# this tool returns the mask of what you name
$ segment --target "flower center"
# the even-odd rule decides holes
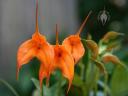
[[[62,57],[62,53],[60,52],[59,51],[57,55],[59,58]]]
[[[37,48],[40,49],[41,49],[42,45],[40,44],[39,43]]]
[[[71,42],[71,44],[70,42],[71,46],[75,46],[75,42]]]

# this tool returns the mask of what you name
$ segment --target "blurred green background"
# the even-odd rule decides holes
[[[113,53],[121,59],[119,60],[123,61],[127,66],[128,62],[127,56],[128,58],[128,0],[39,0],[39,25],[41,33],[45,35],[50,43],[55,44],[55,24],[58,23],[60,32],[59,35],[60,42],[61,41],[70,34],[77,32],[78,29],[90,10],[92,10],[92,14],[85,27],[81,35],[82,38],[86,38],[88,33],[92,34],[92,39],[97,42],[103,37],[103,35],[109,31],[114,31],[126,34],[122,38],[121,45],[119,49]],[[33,94],[36,94],[35,87],[31,79],[33,77],[38,79],[39,61],[35,58],[28,64],[22,67],[20,74],[20,78],[19,81],[16,81],[16,56],[17,50],[20,44],[24,41],[31,37],[35,29],[35,0],[1,0],[0,3],[0,59],[1,63],[0,64],[0,78],[6,81],[13,86],[13,87],[17,92],[21,96],[39,96]],[[128,96],[128,71],[115,66],[110,64],[106,66],[109,76],[108,85],[110,89],[113,96]],[[82,82],[76,76],[74,81],[76,85],[72,85],[71,89],[68,96],[84,96],[81,87],[76,87],[77,83],[78,85]],[[15,96],[4,84],[0,82],[0,96]],[[103,26],[97,18],[104,9],[108,12],[107,16],[110,17],[108,21]],[[61,74],[57,71],[51,78],[51,86],[53,86],[59,78]],[[99,83],[98,87],[98,91],[97,96],[104,96],[102,86],[101,88]],[[63,93],[66,93],[67,83],[65,85],[65,80],[63,80]],[[97,95],[92,93],[94,92],[90,92],[87,96],[95,96]],[[76,66],[75,70],[79,75],[79,68],[80,67]],[[48,96],[53,96],[47,88],[46,87],[46,92],[49,93]],[[56,85],[50,90],[57,89]],[[85,88],[84,91],[88,91],[88,88]],[[100,77],[101,81],[103,76]],[[59,96],[65,96],[64,95]]]

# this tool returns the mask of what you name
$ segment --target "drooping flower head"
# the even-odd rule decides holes
[[[56,26],[56,45],[52,46],[54,47],[54,71],[56,69],[60,69],[62,72],[63,76],[69,80],[69,85],[68,90],[69,92],[70,86],[71,86],[74,75],[74,61],[72,56],[69,52],[65,47],[66,46],[60,45],[59,46],[58,35],[57,24]]]
[[[72,55],[74,59],[75,63],[76,64],[83,55],[84,55],[85,51],[83,44],[82,44],[80,36],[79,36],[83,29],[83,28],[85,25],[91,13],[91,10],[88,15],[85,19],[78,32],[74,35],[72,35],[68,37],[65,39],[64,40],[62,44],[64,46],[66,46],[64,47],[68,49],[68,50]]]
[[[21,44],[18,50],[17,55],[17,78],[18,80],[18,76],[20,68],[25,64],[26,64],[32,59],[35,57],[39,59],[41,64],[40,65],[41,67],[40,68],[39,75],[40,85],[42,85],[42,81],[45,77],[49,78],[50,73],[49,72],[49,68],[51,65],[54,58],[54,52],[53,48],[47,41],[45,37],[46,36],[41,35],[39,31],[38,22],[38,0],[36,0],[36,23],[35,32],[32,36],[32,39],[30,39]]]

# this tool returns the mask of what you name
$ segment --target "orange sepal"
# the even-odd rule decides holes
[[[56,69],[60,69],[62,72],[63,76],[69,80],[69,85],[68,90],[69,92],[70,86],[71,86],[74,75],[74,61],[72,57],[72,56],[63,45],[55,45],[54,48],[54,56],[55,54],[54,59],[54,68]]]
[[[35,55],[35,46],[32,40],[28,40],[26,41],[19,47],[17,55],[17,80],[18,78],[19,71],[21,67],[21,66],[29,62]]]
[[[46,63],[48,68],[49,67],[50,67],[52,62],[54,58],[54,51],[52,46],[46,41],[44,36],[38,33],[34,33],[33,37],[32,38],[32,39],[25,41],[19,48],[17,56],[17,80],[18,78],[19,68],[20,70],[21,66],[29,62],[33,57],[37,57],[40,61],[42,63]],[[48,69],[47,71],[49,71]]]
[[[63,44],[68,51],[69,49],[69,51],[72,55],[74,59],[75,65],[80,59],[81,57],[82,59],[83,54],[84,56],[85,50],[83,44],[82,44],[80,36],[79,36],[83,29],[83,28],[85,25],[91,13],[91,10],[88,15],[85,19],[77,33],[74,35],[72,35],[68,37],[65,39],[64,40],[62,44],[62,46]]]
[[[53,46],[54,50],[54,64],[53,62],[54,65],[53,70],[58,69],[60,69],[62,72],[63,76],[69,80],[69,84],[67,92],[68,92],[71,86],[74,75],[74,61],[72,56],[69,51],[64,47],[66,46],[60,45],[59,46],[58,35],[57,24],[56,26],[56,45]]]
[[[48,43],[43,43],[40,50],[38,52],[36,56],[41,62],[39,73],[40,86],[42,89],[42,83],[44,78],[47,78],[47,80],[46,84],[48,85],[50,73],[51,73],[53,68],[54,54],[54,50],[52,46]]]
[[[40,65],[39,74],[40,87],[42,90],[42,83],[44,78],[46,78],[47,81],[46,82],[47,87],[49,84],[50,72],[48,71],[49,69],[48,64],[43,63]]]
[[[85,51],[84,47],[79,36],[77,35],[72,35],[68,37],[63,41],[62,45],[66,46],[64,47],[67,48],[70,53],[71,53],[74,59],[75,65],[79,60],[83,55],[84,55]]]

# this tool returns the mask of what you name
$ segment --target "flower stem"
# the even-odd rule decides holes
[[[20,96],[16,91],[9,83],[2,79],[0,79],[0,82],[4,84],[8,89],[10,89],[15,96]]]
[[[43,86],[42,84],[42,88],[40,92],[40,96],[41,96],[45,95],[43,93]]]
[[[62,80],[62,76],[61,76],[58,83],[58,96],[61,96],[61,86]]]
[[[87,50],[86,55],[85,54],[83,58],[86,58],[82,61],[83,65],[82,72],[81,76],[84,83],[85,83],[86,79],[86,77],[87,69],[90,63],[89,56],[90,58],[89,51],[88,52]],[[86,50],[88,49],[86,48],[85,46]]]
[[[104,82],[106,86],[108,82],[108,74],[105,74],[105,79]],[[107,96],[107,88],[108,87],[104,86],[104,96]]]
[[[99,75],[99,71],[96,67],[96,72],[95,76],[96,74],[95,79],[96,77],[95,81],[96,79],[94,87],[94,92],[95,96],[97,96],[98,86],[97,81],[98,83]]]

